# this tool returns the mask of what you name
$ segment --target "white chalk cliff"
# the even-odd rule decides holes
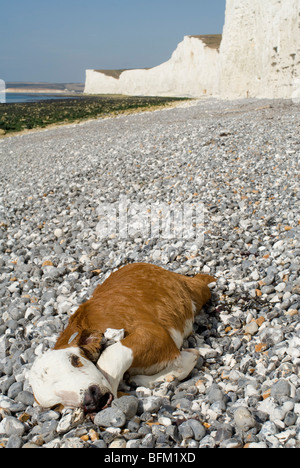
[[[220,49],[219,92],[220,96],[228,98],[245,97],[288,98],[292,97],[299,87],[300,67],[300,0],[227,0],[226,15],[222,41]]]
[[[154,68],[139,70],[127,70],[118,72],[87,70],[86,75],[85,93],[94,94],[114,94],[156,96],[185,96],[192,97],[213,96],[232,99],[249,97],[268,98],[300,98],[300,0],[227,0],[226,7],[225,23],[222,36],[186,36],[174,52],[170,60]]]
[[[108,71],[86,70],[86,78],[85,93],[118,94],[132,95],[171,96],[185,96],[189,97],[205,95],[210,95],[216,92],[216,80],[219,54],[217,49],[220,43],[221,36],[211,36],[213,45],[207,46],[210,36],[204,37],[201,41],[201,36],[198,37],[186,36],[174,52],[170,60],[156,67],[149,69],[139,69],[122,71],[119,76],[115,77],[110,75],[117,75]]]

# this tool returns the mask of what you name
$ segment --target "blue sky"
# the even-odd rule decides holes
[[[226,0],[3,0],[1,4],[0,43],[0,78],[6,81],[84,82],[86,68],[107,69],[136,68],[153,67],[169,59],[172,53],[184,35],[211,34],[222,32]]]

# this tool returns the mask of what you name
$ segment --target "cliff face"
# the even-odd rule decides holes
[[[300,0],[227,0],[225,22],[220,49],[217,36],[186,36],[174,52],[170,60],[155,68],[144,70],[128,70],[114,76],[93,70],[87,70],[85,92],[90,93],[141,95],[200,97],[202,96],[214,96],[233,99],[250,97],[267,98],[283,98],[300,97]]]
[[[165,96],[184,96],[189,97],[215,94],[217,83],[215,79],[218,65],[218,49],[215,45],[216,41],[214,43],[214,47],[209,46],[199,37],[194,37],[186,36],[174,52],[170,60],[156,67],[150,69],[132,70],[123,71],[117,78],[112,77],[110,73],[99,72],[94,70],[87,70],[85,92],[89,93],[142,95]]]
[[[289,98],[297,91],[298,81],[300,74],[300,0],[227,0],[225,23],[220,51],[219,66],[219,95],[225,98],[248,97]]]

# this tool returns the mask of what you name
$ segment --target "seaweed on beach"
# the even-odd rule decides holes
[[[60,124],[76,122],[87,119],[91,119],[117,115],[121,113],[128,113],[140,110],[149,110],[166,106],[175,101],[181,100],[179,98],[157,97],[106,96],[81,96],[71,99],[55,99],[36,102],[20,103],[8,103],[0,104],[0,128],[4,132],[19,132],[25,130],[37,128],[43,128],[52,124]]]

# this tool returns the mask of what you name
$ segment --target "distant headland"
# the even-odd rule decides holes
[[[78,83],[56,83],[34,82],[6,82],[6,93],[24,93],[31,94],[29,93],[40,94],[72,94],[74,93],[79,94],[83,93],[84,88],[84,84]]]

